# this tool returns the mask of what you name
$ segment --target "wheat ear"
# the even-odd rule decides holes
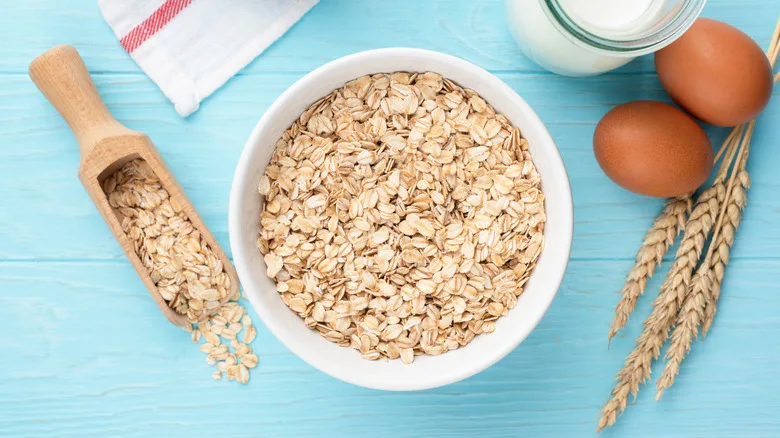
[[[736,188],[742,186],[738,183],[737,176],[744,168],[755,123],[751,121],[742,140],[739,153],[730,176],[726,190],[726,197],[719,210],[712,240],[714,243],[710,245],[704,261],[697,270],[686,293],[680,312],[677,317],[677,323],[672,335],[671,343],[666,355],[667,361],[661,376],[657,382],[656,400],[661,398],[665,389],[673,385],[675,378],[679,371],[680,365],[689,352],[692,341],[697,337],[699,328],[705,318],[705,309],[712,297],[715,275],[712,264],[714,251],[722,233],[724,219],[729,207],[735,200]],[[740,138],[736,138],[735,144],[740,142]]]
[[[750,178],[748,173],[743,170],[738,175],[739,183],[735,188],[731,201],[728,205],[722,230],[718,238],[713,244],[715,248],[713,253],[712,268],[713,277],[710,298],[704,310],[704,315],[702,325],[702,336],[706,336],[712,325],[717,309],[717,303],[720,296],[722,282],[725,274],[725,269],[729,261],[730,251],[734,243],[734,235],[740,224],[743,211],[747,202],[747,191],[750,186]]]
[[[667,201],[663,210],[655,220],[652,226],[643,239],[643,243],[637,254],[635,264],[629,272],[626,283],[621,291],[622,296],[616,307],[608,338],[610,340],[624,327],[635,307],[638,299],[645,291],[647,282],[653,275],[656,267],[660,264],[668,250],[684,227],[686,219],[692,208],[692,200],[689,194],[681,197],[673,198]]]

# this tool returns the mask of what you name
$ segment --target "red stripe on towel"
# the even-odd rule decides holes
[[[184,9],[192,3],[192,0],[166,0],[159,8],[140,24],[133,29],[125,36],[120,41],[121,45],[125,48],[128,53],[132,53],[137,48],[163,28],[178,14]]]

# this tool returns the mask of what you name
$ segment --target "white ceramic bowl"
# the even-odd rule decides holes
[[[417,49],[393,48],[366,51],[332,61],[301,78],[278,98],[259,121],[246,144],[236,170],[230,196],[229,217],[230,242],[236,268],[245,292],[257,313],[275,336],[294,353],[314,367],[334,377],[359,386],[388,390],[420,390],[444,385],[464,379],[486,369],[516,348],[537,325],[551,304],[562,281],[569,257],[572,239],[573,217],[570,185],[561,157],[550,135],[534,111],[506,84],[485,70],[458,58],[436,52]],[[261,206],[256,188],[281,134],[313,102],[360,75],[396,71],[433,71],[476,91],[521,130],[528,141],[533,158],[542,179],[542,187],[546,197],[547,223],[545,233],[546,243],[536,267],[514,309],[498,321],[494,333],[478,337],[466,347],[438,356],[418,356],[413,364],[405,365],[399,361],[365,361],[354,349],[338,347],[306,327],[298,316],[284,305],[266,271],[263,259],[256,246],[257,232]]]

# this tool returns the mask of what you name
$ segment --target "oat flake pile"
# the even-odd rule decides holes
[[[191,323],[184,328],[191,333],[193,342],[198,342],[202,337],[206,342],[199,347],[207,355],[207,362],[218,367],[212,376],[218,380],[225,373],[228,379],[248,383],[249,370],[257,365],[258,360],[249,345],[256,336],[256,331],[244,308],[236,302],[241,294],[237,291],[224,306],[220,301],[226,298],[231,286],[230,278],[224,271],[221,261],[194,227],[185,213],[169,194],[151,168],[143,160],[137,159],[126,164],[103,181],[103,188],[122,225],[123,230],[134,244],[135,251],[148,271],[158,290],[169,306],[181,314],[186,314]]]
[[[264,197],[258,243],[267,266],[267,274],[276,281],[282,300],[312,328],[332,342],[359,350],[364,359],[391,358],[411,363],[418,354],[438,355],[467,344],[477,335],[494,331],[495,321],[514,307],[542,248],[545,214],[539,176],[521,133],[472,90],[465,89],[435,73],[395,73],[360,77],[316,102],[283,134],[258,188]]]

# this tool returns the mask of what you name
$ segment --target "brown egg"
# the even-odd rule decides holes
[[[676,103],[691,114],[703,121],[718,126],[733,126],[745,123],[758,116],[768,103],[771,96],[773,84],[772,71],[765,53],[750,37],[730,25],[710,19],[699,18],[683,36],[673,43],[655,54],[655,64],[659,78],[663,86]]]
[[[635,101],[618,106],[605,115],[596,127],[593,143],[596,159],[608,177],[622,187],[633,192],[653,197],[671,197],[685,194],[698,188],[707,180],[712,169],[714,156],[710,141],[701,127],[689,116],[671,105],[654,101]]]

